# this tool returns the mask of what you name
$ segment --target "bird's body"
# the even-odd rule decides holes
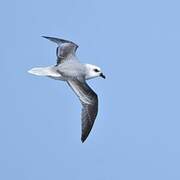
[[[65,78],[66,78],[66,80],[77,78],[81,81],[81,80],[83,81],[86,75],[86,70],[85,65],[80,63],[77,61],[73,60],[69,60],[69,61],[63,63],[58,66],[56,66],[57,69],[60,74]]]
[[[90,88],[86,82],[86,80],[100,76],[105,77],[102,73],[99,67],[89,64],[81,64],[77,58],[75,54],[76,50],[78,47],[75,43],[62,39],[55,38],[51,37],[47,37],[43,37],[46,38],[58,44],[58,46],[56,52],[57,60],[57,64],[53,66],[43,67],[32,68],[29,72],[29,73],[40,76],[45,76],[58,80],[66,81],[68,84],[79,98],[83,107],[82,112],[81,118],[82,120],[82,134],[81,138],[82,142],[84,142],[89,134],[91,130],[98,112],[98,98],[95,92]]]

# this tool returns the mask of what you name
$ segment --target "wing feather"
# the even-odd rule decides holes
[[[57,66],[62,63],[63,63],[67,60],[72,59],[74,56],[75,58],[75,53],[78,47],[78,45],[71,41],[66,40],[53,37],[41,36],[53,42],[55,42],[58,46],[56,50],[57,62],[56,66]]]
[[[68,81],[69,86],[70,86],[79,98],[81,102],[82,106],[81,121],[82,128],[81,141],[84,142],[88,136],[92,128],[98,112],[98,97],[96,94],[89,86],[86,82],[82,82],[78,80],[70,80],[72,81]]]

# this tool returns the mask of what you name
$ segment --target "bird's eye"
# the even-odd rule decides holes
[[[98,69],[94,69],[95,72],[99,72],[99,70]]]

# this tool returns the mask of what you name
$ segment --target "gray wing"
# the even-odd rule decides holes
[[[43,37],[53,42],[57,43],[58,46],[56,50],[57,62],[56,66],[57,66],[65,61],[73,58],[74,56],[75,58],[75,53],[78,47],[78,45],[71,41],[66,40],[52,37],[42,36]]]
[[[82,128],[81,141],[84,142],[88,136],[92,128],[96,117],[98,112],[98,98],[95,92],[90,88],[86,82],[81,82],[78,80],[69,81],[68,82],[69,86],[70,86],[79,98],[81,102],[82,106],[82,111],[81,118]]]

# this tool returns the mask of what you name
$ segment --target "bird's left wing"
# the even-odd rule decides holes
[[[71,41],[66,40],[53,37],[41,36],[51,41],[56,43],[58,46],[56,50],[57,62],[56,66],[57,65],[58,65],[66,61],[66,60],[73,59],[71,58],[75,57],[75,53],[78,47],[78,45]]]
[[[78,80],[69,80],[68,83],[69,85],[73,90],[79,98],[83,107],[82,106],[82,111],[81,118],[82,128],[81,141],[84,142],[88,136],[93,126],[95,119],[97,115],[98,109],[98,98],[96,94],[89,86],[85,81],[83,82],[82,82]]]

